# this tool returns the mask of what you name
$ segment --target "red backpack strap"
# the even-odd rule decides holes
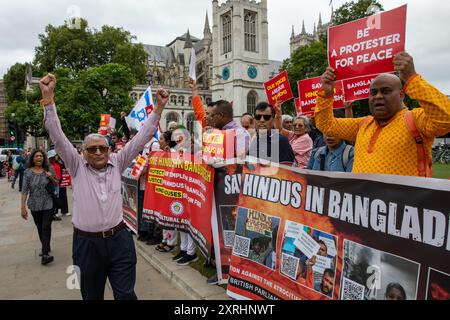
[[[359,124],[359,129],[360,129],[365,125],[369,123],[371,120],[372,122],[373,117],[369,116],[367,117],[365,117]]]
[[[424,143],[423,139],[418,130],[415,123],[413,111],[406,111],[405,118],[406,126],[410,134],[415,141],[417,147],[418,163],[418,169],[420,177],[432,177],[431,161],[427,163],[427,158],[425,150]]]

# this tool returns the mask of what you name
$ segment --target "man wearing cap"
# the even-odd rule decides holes
[[[121,186],[121,174],[130,165],[134,159],[155,134],[162,112],[168,101],[169,97],[167,92],[161,88],[156,89],[156,107],[139,132],[118,154],[111,153],[109,147],[107,139],[103,136],[96,134],[88,135],[83,144],[83,152],[80,156],[63,132],[58,118],[54,101],[54,91],[56,84],[55,75],[49,74],[40,81],[42,96],[41,104],[44,108],[44,118],[45,126],[55,146],[56,151],[64,162],[72,178],[73,194],[73,222],[74,227],[73,250],[73,264],[79,268],[79,272],[82,296],[84,300],[103,300],[106,280],[109,279],[115,300],[133,300],[137,299],[134,289],[136,278],[136,252],[132,236],[126,228],[123,220]]]

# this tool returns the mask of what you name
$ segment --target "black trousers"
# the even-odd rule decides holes
[[[137,260],[134,242],[131,234],[128,230],[124,229],[112,237],[108,239],[83,237],[75,233],[73,240],[73,264],[79,267],[80,271],[80,282],[81,292],[83,300],[104,300],[104,292],[107,278],[109,279],[115,300],[138,300],[134,290],[136,278],[136,266]]]
[[[42,246],[42,251],[43,255],[48,255],[51,250],[50,248],[51,234],[51,228],[53,212],[53,209],[43,211],[31,211],[32,215],[38,231],[39,236]]]
[[[57,202],[56,214],[57,213],[59,208],[61,210],[61,214],[67,214],[69,211],[68,207],[67,192],[67,188],[63,187],[65,188],[60,188],[59,193],[59,198]]]

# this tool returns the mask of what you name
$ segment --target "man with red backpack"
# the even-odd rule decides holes
[[[399,77],[391,74],[382,74],[372,81],[370,88],[369,106],[372,116],[364,118],[352,119],[336,119],[333,115],[333,98],[335,74],[333,68],[328,68],[322,77],[323,90],[319,91],[315,116],[317,128],[325,134],[344,140],[356,142],[353,173],[375,173],[408,176],[431,177],[431,151],[433,142],[436,137],[444,135],[450,131],[450,100],[443,94],[416,73],[412,57],[406,53],[399,53],[394,60],[395,71],[399,72]],[[419,102],[420,108],[409,111],[403,103],[406,94]]]

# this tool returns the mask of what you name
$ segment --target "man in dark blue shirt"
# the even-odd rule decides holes
[[[279,134],[278,130],[274,130],[275,116],[275,110],[273,106],[265,102],[260,102],[255,109],[256,131],[256,135],[251,144],[249,154],[252,157],[291,166],[295,160],[294,153],[290,144],[287,138]]]

